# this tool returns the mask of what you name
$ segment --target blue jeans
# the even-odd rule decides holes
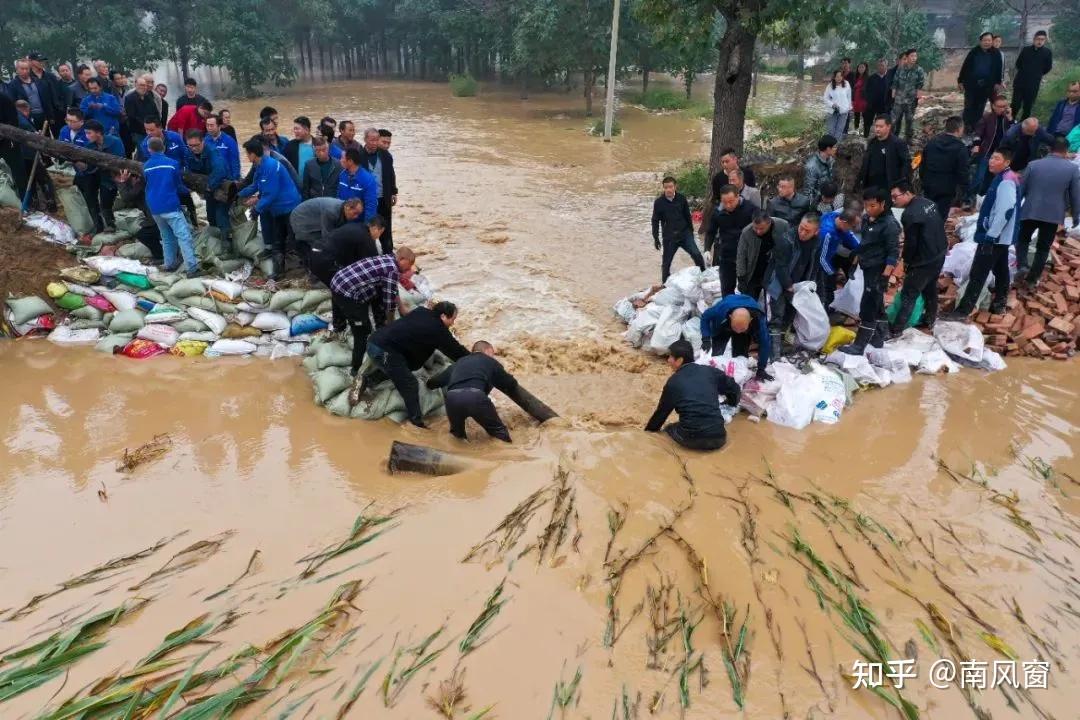
[[[988,165],[989,153],[977,158],[975,171],[967,194],[967,199],[972,202],[976,195],[985,195],[988,188],[988,184],[987,180],[988,174]]]
[[[179,210],[152,216],[158,227],[161,235],[164,258],[164,264],[167,269],[174,269],[179,263],[177,256],[178,246],[183,258],[188,272],[194,272],[197,268],[197,260],[191,231],[184,213]]]

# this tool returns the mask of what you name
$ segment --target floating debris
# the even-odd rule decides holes
[[[506,581],[505,577],[496,587],[486,601],[483,609],[480,614],[473,622],[459,644],[459,650],[462,658],[486,642],[480,638],[486,629],[499,613],[504,605],[508,602],[509,598],[501,598]]]
[[[141,465],[159,458],[172,448],[172,438],[167,434],[154,435],[152,440],[131,451],[125,448],[124,453],[117,465],[116,472],[130,472]]]
[[[367,516],[363,512],[357,517],[347,538],[335,545],[330,546],[319,552],[301,558],[298,563],[309,563],[301,573],[300,578],[305,579],[312,576],[325,564],[335,558],[365,545],[397,525],[392,525],[372,534],[368,534],[370,530],[385,524],[394,519],[400,511],[399,509],[383,516]]]

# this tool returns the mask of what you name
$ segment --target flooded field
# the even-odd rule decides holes
[[[657,176],[678,159],[706,153],[705,129],[698,120],[625,111],[624,137],[609,146],[585,135],[577,96],[455,98],[440,86],[367,82],[332,85],[269,99],[283,117],[328,115],[393,129],[401,193],[394,236],[423,251],[422,265],[445,297],[461,304],[460,338],[493,340],[523,384],[563,416],[539,429],[500,400],[516,443],[452,442],[441,419],[431,431],[335,418],[311,402],[311,382],[294,361],[160,359],[143,363],[37,342],[0,343],[0,368],[6,381],[0,415],[0,718],[150,717],[213,718],[880,718],[911,717],[1075,718],[1077,665],[1080,661],[1080,462],[1076,458],[1080,384],[1075,363],[1017,362],[993,376],[971,371],[858,394],[839,424],[800,431],[736,419],[726,449],[709,455],[675,451],[670,442],[641,432],[668,371],[662,363],[622,348],[608,305],[659,274],[646,222]],[[467,470],[448,477],[392,476],[384,466],[392,440],[426,444],[467,457]],[[914,659],[918,676],[882,693],[853,689],[854,661]],[[127,472],[116,470],[122,455],[159,435],[170,438],[161,455]],[[943,690],[931,686],[930,669],[941,658],[955,662],[959,676]],[[244,136],[262,102],[231,105]],[[995,669],[1016,660],[1016,682],[993,682]],[[988,675],[958,684],[961,662]]]

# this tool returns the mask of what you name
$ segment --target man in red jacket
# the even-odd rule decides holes
[[[206,132],[206,119],[212,114],[213,108],[211,102],[205,101],[197,105],[186,105],[176,110],[172,118],[170,118],[167,125],[168,129],[177,132],[186,137],[187,130],[196,129],[202,133]]]

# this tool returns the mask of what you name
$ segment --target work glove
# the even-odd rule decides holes
[[[661,244],[659,239],[658,238],[654,238],[654,247],[658,252],[661,248]]]
[[[755,375],[755,379],[760,382],[771,381],[775,379],[771,374],[767,372],[765,368],[759,368]]]
[[[712,350],[712,337],[702,337],[701,345],[703,352],[708,353]]]

